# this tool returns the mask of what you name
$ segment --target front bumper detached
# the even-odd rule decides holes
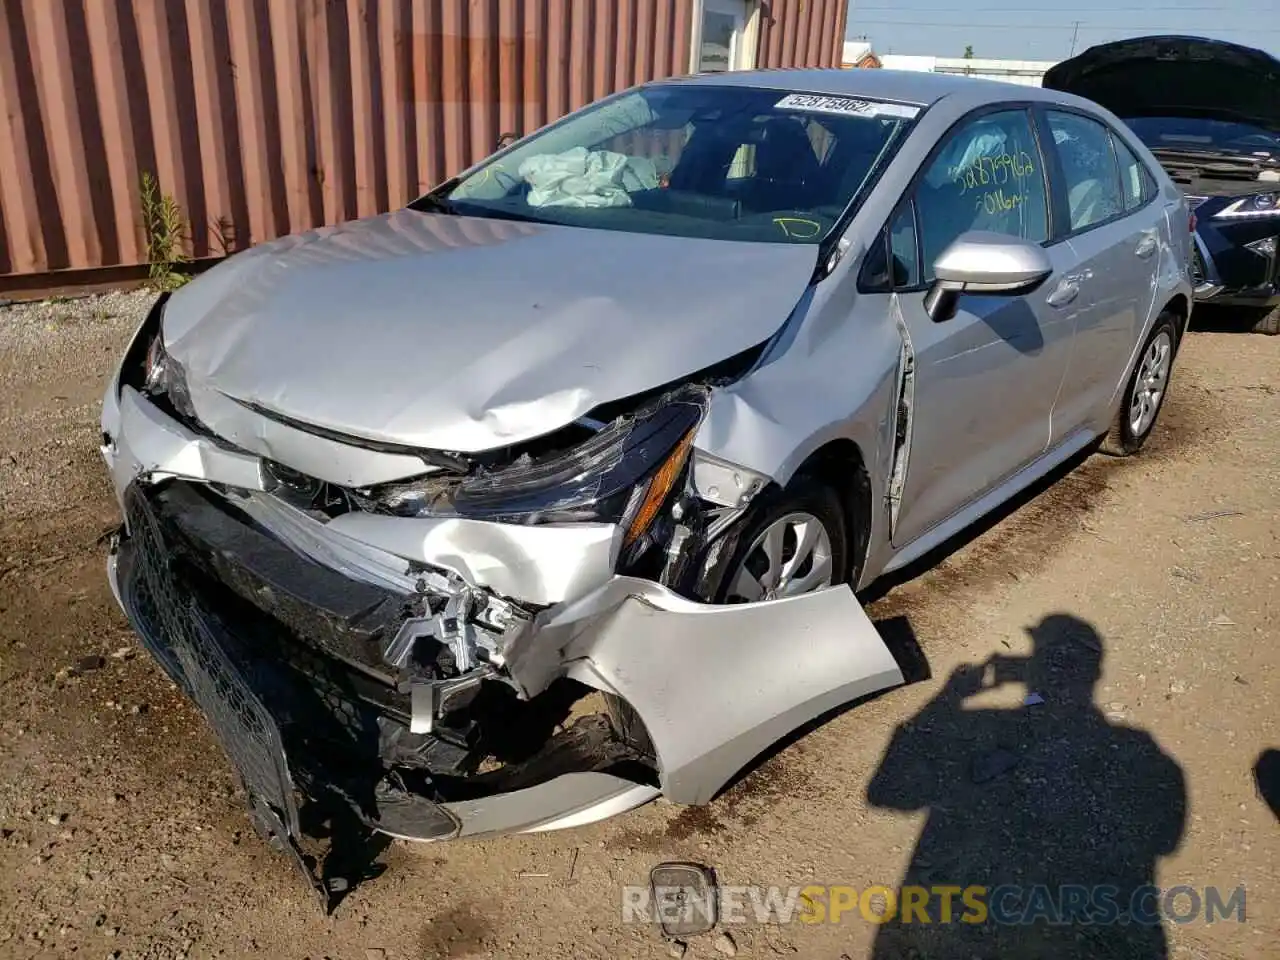
[[[902,673],[848,587],[796,598],[733,607],[691,601],[652,581],[597,571],[574,557],[595,556],[596,546],[573,528],[537,531],[550,540],[562,535],[560,555],[578,568],[571,581],[550,570],[540,589],[569,593],[554,603],[505,596],[458,573],[485,569],[491,582],[502,574],[491,560],[504,549],[501,525],[486,525],[485,550],[467,551],[463,536],[446,541],[450,566],[387,551],[394,538],[373,543],[272,499],[255,480],[249,459],[176,424],[126,387],[127,424],[104,422],[104,449],[126,517],[108,564],[113,589],[128,618],[156,660],[205,714],[243,783],[255,825],[317,885],[307,826],[316,811],[333,811],[375,833],[421,841],[567,828],[613,816],[662,795],[676,803],[703,804],[777,740],[840,704],[902,682]],[[416,521],[372,517],[360,532],[408,529]]]
[[[412,695],[394,673],[379,669],[373,656],[391,627],[406,618],[411,598],[346,579],[299,556],[187,484],[171,484],[156,494],[133,486],[126,497],[127,532],[121,531],[108,565],[112,586],[133,626],[159,664],[205,714],[243,781],[252,806],[274,815],[270,833],[282,840],[298,837],[297,795],[345,806],[370,827],[405,839],[438,840],[485,833],[530,831],[593,821],[654,798],[657,787],[589,769],[596,760],[607,765],[638,758],[598,723],[584,723],[571,737],[546,731],[552,749],[480,741],[465,719],[427,734],[411,734]],[[470,754],[486,748],[519,760],[502,771],[513,789],[496,796],[474,797],[485,785],[464,780]],[[583,766],[549,792],[521,784],[556,777],[559,764]],[[424,781],[435,779],[434,789],[406,790],[402,777],[415,773]],[[495,715],[514,709],[509,699],[491,704]]]

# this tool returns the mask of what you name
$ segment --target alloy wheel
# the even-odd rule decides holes
[[[833,565],[831,536],[822,521],[808,512],[792,512],[781,517],[770,524],[757,536],[743,556],[738,568],[730,573],[727,603],[754,602],[801,595],[832,585]]]
[[[1142,359],[1134,386],[1130,407],[1129,426],[1134,437],[1141,437],[1151,428],[1166,390],[1172,362],[1173,346],[1170,334],[1162,330],[1149,344]]]

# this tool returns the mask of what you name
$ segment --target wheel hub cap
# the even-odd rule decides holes
[[[1140,437],[1151,428],[1166,390],[1172,360],[1172,342],[1168,332],[1161,332],[1148,346],[1141,361],[1131,400],[1129,425],[1134,437]]]
[[[828,531],[820,520],[807,512],[795,512],[779,518],[756,537],[736,571],[732,572],[728,602],[754,602],[796,596],[832,585],[833,567],[831,541]]]

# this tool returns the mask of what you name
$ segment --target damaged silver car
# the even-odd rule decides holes
[[[730,73],[646,84],[604,100],[520,140],[397,212],[297,235],[243,252],[158,302],[134,338],[104,399],[102,450],[125,515],[108,564],[120,605],[157,660],[208,717],[244,783],[256,825],[301,864],[308,803],[341,807],[372,831],[418,840],[574,827],[659,797],[702,805],[771,744],[836,706],[903,682],[902,673],[853,591],[913,561],[1099,437],[1116,453],[1136,451],[1155,423],[1190,306],[1186,202],[1149,153],[1111,114],[1071,96],[958,78],[874,71]]]

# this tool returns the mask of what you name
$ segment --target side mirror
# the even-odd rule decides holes
[[[934,322],[942,322],[954,316],[959,295],[966,292],[983,294],[1016,296],[1032,291],[1052,273],[1052,264],[1044,249],[1034,242],[1001,234],[974,231],[964,233],[942,252],[934,264],[935,282],[925,295],[925,308]]]
[[[505,148],[515,142],[517,138],[516,134],[511,132],[501,133],[497,142],[497,149],[500,150]]]

